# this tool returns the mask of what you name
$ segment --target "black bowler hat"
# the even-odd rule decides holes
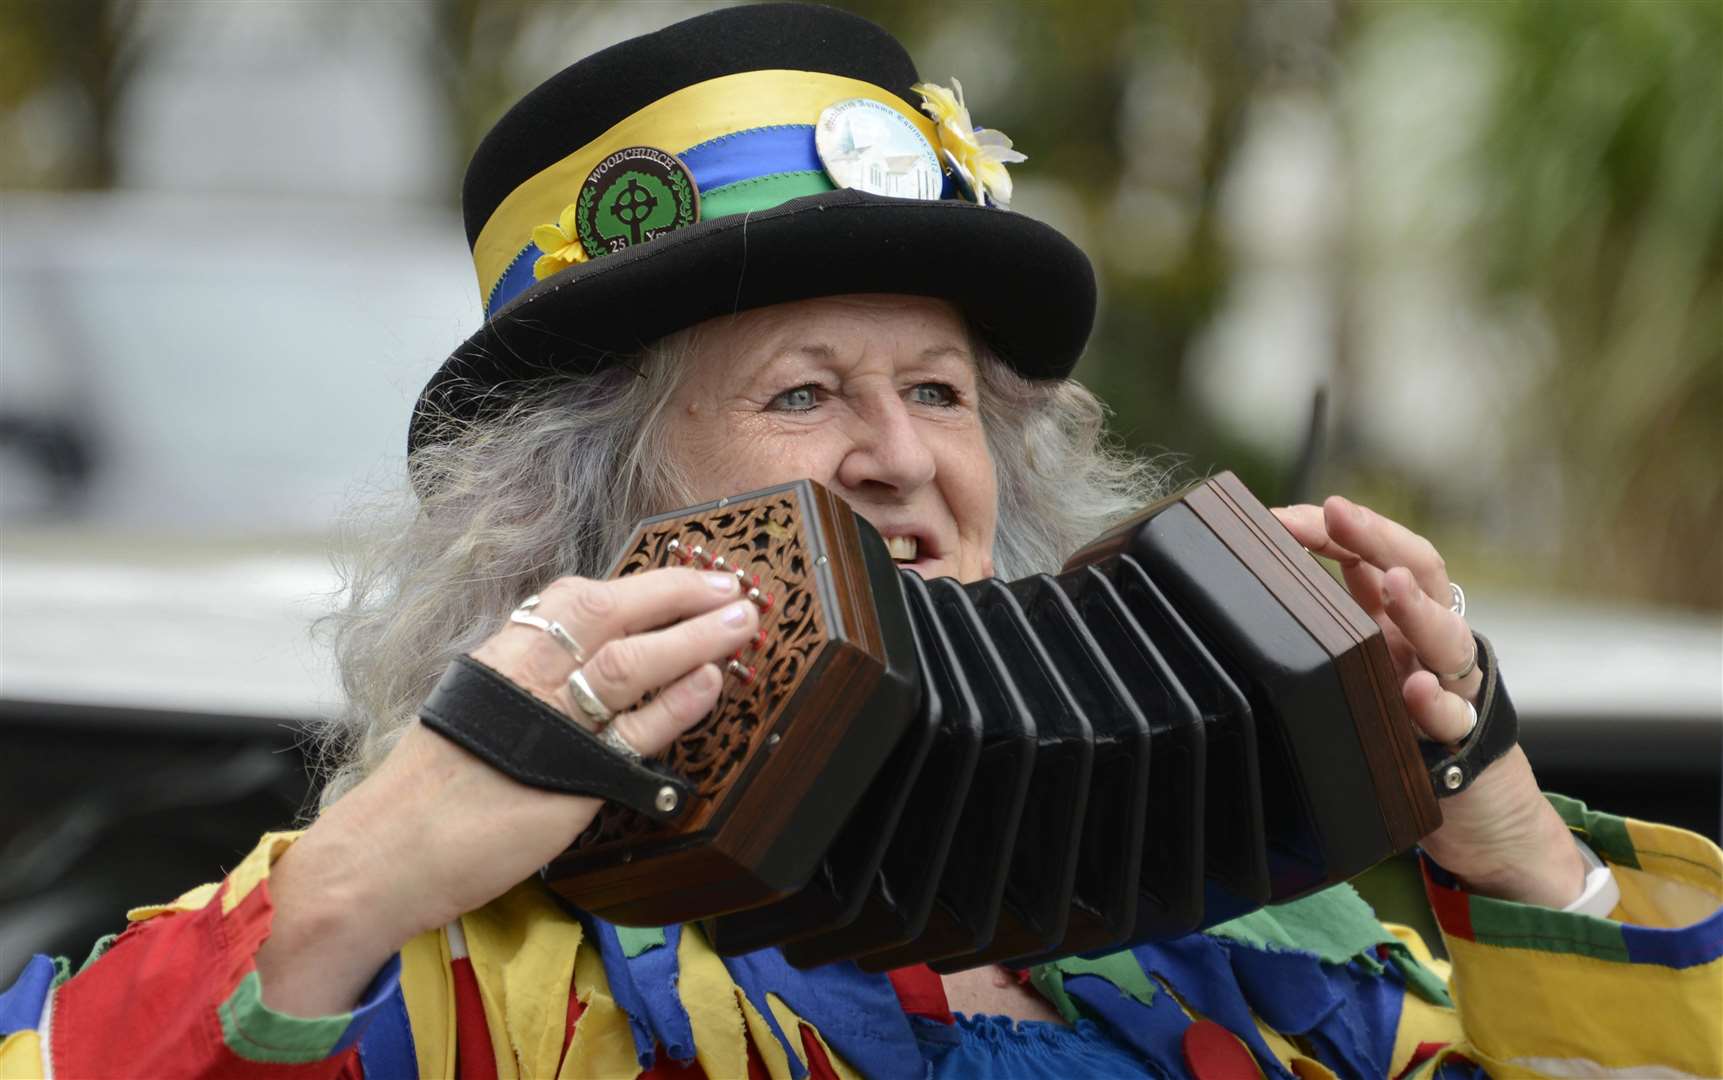
[[[482,140],[464,178],[463,211],[488,320],[438,370],[420,396],[409,431],[409,451],[447,436],[444,419],[473,420],[509,398],[510,387],[554,371],[592,371],[667,334],[726,313],[815,297],[856,293],[900,293],[948,299],[967,316],[1005,363],[1032,378],[1063,378],[1077,362],[1093,324],[1096,285],[1088,258],[1059,231],[998,205],[975,143],[1009,147],[995,132],[976,132],[948,92],[918,86],[915,68],[899,42],[868,20],[828,8],[797,4],[761,4],[722,9],[616,45],[567,67],[519,101]],[[922,108],[929,95],[944,102],[936,123]]]

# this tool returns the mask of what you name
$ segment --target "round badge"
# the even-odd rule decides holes
[[[699,219],[699,197],[693,178],[684,164],[673,155],[652,147],[632,146],[608,155],[586,176],[577,201],[577,236],[589,256],[594,258],[654,239],[669,231],[690,225]]]
[[[858,98],[836,102],[822,111],[814,128],[817,153],[830,179],[838,186],[890,197],[937,200],[940,196],[943,180],[939,162],[929,141],[914,123],[888,104],[870,99]]]

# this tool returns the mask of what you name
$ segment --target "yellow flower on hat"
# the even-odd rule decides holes
[[[1001,207],[1008,207],[1012,193],[1012,182],[1005,165],[1027,160],[1025,155],[1013,149],[1012,140],[1001,132],[991,129],[975,129],[965,103],[961,83],[953,76],[950,89],[931,83],[920,83],[911,87],[923,97],[922,108],[934,119],[941,149],[955,162],[973,188],[976,201],[984,205],[989,201]]]
[[[542,280],[570,266],[586,262],[589,257],[577,236],[577,203],[571,203],[562,210],[558,224],[536,226],[532,232],[532,241],[544,254],[535,261],[533,269],[535,279]]]

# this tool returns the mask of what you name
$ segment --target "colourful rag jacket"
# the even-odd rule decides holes
[[[102,941],[74,977],[65,961],[36,956],[0,1000],[0,1078],[129,1076],[364,1077],[772,1077],[1089,1075],[1326,1077],[1333,1076],[1723,1076],[1723,852],[1693,833],[1602,815],[1552,796],[1569,825],[1613,866],[1622,901],[1609,920],[1471,896],[1426,861],[1426,887],[1452,962],[1435,961],[1412,931],[1380,924],[1347,886],[1176,940],[1145,945],[1095,961],[1067,960],[1024,973],[1071,1026],[951,1016],[936,977],[922,968],[873,977],[846,963],[801,973],[772,951],[720,959],[694,927],[629,930],[570,913],[530,882],[442,930],[417,937],[378,974],[352,1013],[312,1019],[284,1016],[263,1005],[253,957],[270,930],[269,868],[293,837],[271,833],[222,883],[200,887],[170,904],[134,910],[125,933]]]

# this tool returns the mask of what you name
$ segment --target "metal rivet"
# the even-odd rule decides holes
[[[680,549],[680,543],[678,539],[673,538],[668,541],[667,550],[674,553]]]
[[[722,556],[718,556],[713,560],[712,569],[722,571],[726,565],[726,559]]]
[[[768,736],[767,743],[767,747],[775,747],[781,740],[781,736],[777,733],[773,733]]]
[[[822,554],[815,559],[815,565],[823,567],[829,562],[827,556]]]
[[[655,805],[659,811],[667,813],[673,811],[678,803],[678,795],[672,787],[665,785],[660,788],[656,794]]]
[[[1448,790],[1457,790],[1462,784],[1464,780],[1463,770],[1458,766],[1449,766],[1443,774],[1443,781]]]

